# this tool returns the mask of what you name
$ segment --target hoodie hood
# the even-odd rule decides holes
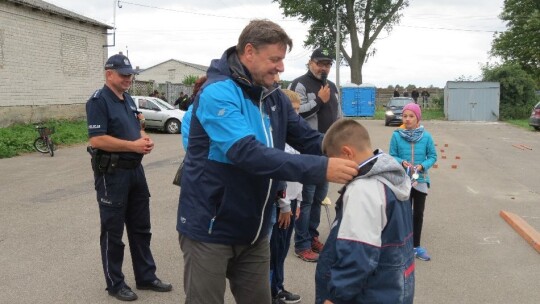
[[[404,170],[393,157],[379,150],[375,150],[374,155],[371,159],[361,164],[359,169],[360,174],[357,178],[368,178],[373,177],[389,187],[395,194],[398,199],[402,201],[409,199],[411,188],[411,180],[406,174]]]

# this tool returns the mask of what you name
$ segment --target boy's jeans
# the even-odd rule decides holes
[[[300,216],[295,222],[295,247],[296,251],[301,251],[312,248],[311,247],[312,238],[320,236],[317,230],[320,222],[321,206],[321,202],[326,198],[328,190],[328,183],[326,182],[319,185],[303,185],[302,197],[303,199],[300,205]]]

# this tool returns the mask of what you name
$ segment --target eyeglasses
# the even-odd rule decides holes
[[[318,67],[321,68],[328,68],[332,67],[332,62],[322,61],[319,61],[315,62]]]

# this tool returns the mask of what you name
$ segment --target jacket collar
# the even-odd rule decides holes
[[[323,84],[321,80],[316,77],[311,71],[311,70],[308,69],[308,73],[307,71],[306,75],[315,81],[321,84],[321,85]]]

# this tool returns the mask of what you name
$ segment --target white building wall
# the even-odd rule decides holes
[[[144,81],[148,81],[152,80],[158,83],[164,83],[168,82],[175,83],[181,83],[187,75],[204,76],[206,73],[206,71],[202,71],[191,66],[187,65],[175,60],[169,60],[160,64],[143,71],[138,75],[137,74],[136,79]],[[137,63],[133,63],[131,64],[137,65]]]
[[[55,105],[84,104],[93,91],[102,86],[104,82],[103,65],[107,58],[107,48],[102,47],[107,43],[106,29],[60,16],[22,6],[16,6],[8,2],[0,1],[0,112],[7,112],[1,107]]]

